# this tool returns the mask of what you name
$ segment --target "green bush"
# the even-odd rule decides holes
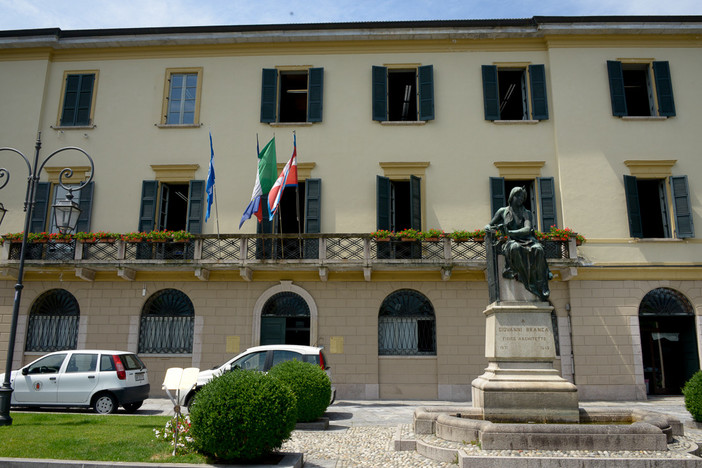
[[[685,406],[692,416],[695,421],[702,422],[702,371],[697,371],[685,385],[682,390],[684,396]]]
[[[318,365],[293,360],[280,363],[275,366],[269,371],[269,375],[283,382],[289,386],[297,397],[297,422],[303,422],[313,421],[323,415],[331,400],[331,382],[325,371]]]
[[[268,375],[255,371],[236,370],[217,377],[202,387],[190,408],[191,432],[195,448],[202,453],[220,460],[251,460],[267,454],[279,448],[285,440],[289,438],[296,423],[296,397],[288,386]]]

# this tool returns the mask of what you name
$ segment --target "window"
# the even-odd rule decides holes
[[[432,304],[425,296],[414,290],[404,289],[393,292],[385,299],[380,307],[378,329],[378,355],[436,355],[436,345],[435,316]]]
[[[57,184],[53,184],[50,182],[38,182],[36,190],[36,202],[32,214],[30,226],[30,232],[41,232],[45,231],[54,232],[58,231],[54,224],[54,220],[52,204],[65,198],[67,191]],[[90,231],[92,205],[94,186],[94,182],[90,182],[81,189],[73,191],[74,198],[73,200],[79,204],[79,208],[82,210],[76,227],[76,232],[86,232]]]
[[[420,230],[422,225],[421,194],[421,178],[411,174],[408,180],[392,180],[388,177],[377,176],[377,230],[399,231],[410,228]],[[376,245],[378,259],[406,259],[421,258],[421,245],[415,242],[393,242],[388,244]]]
[[[97,72],[89,72],[79,73],[67,72],[65,75],[63,95],[60,107],[59,127],[69,127],[73,126],[82,127],[91,126],[93,123],[93,114],[97,76]]]
[[[194,326],[194,307],[187,295],[175,289],[164,289],[152,295],[144,305],[141,317],[138,353],[167,354],[183,354],[192,353]]]
[[[45,292],[36,299],[30,309],[25,349],[26,351],[47,352],[72,349],[76,349],[80,314],[78,303],[74,296],[68,291],[61,289],[54,289]]]
[[[671,176],[667,178],[658,178],[648,179],[624,174],[624,183],[630,232],[631,236],[637,238],[670,238],[674,232],[677,238],[689,238],[694,237],[694,231],[687,176]],[[667,197],[670,191],[672,198]],[[672,204],[673,210],[669,209]],[[669,214],[672,210],[673,216]]]
[[[251,353],[239,359],[231,364],[231,370],[239,369],[248,370],[256,370],[261,372],[265,371],[265,366],[267,359],[267,351],[261,351],[259,352]]]
[[[154,180],[144,180],[142,184],[141,206],[138,230],[142,232],[148,232],[154,230],[186,230],[192,233],[202,233],[205,180],[192,180],[186,183],[178,182],[171,183]]]
[[[433,69],[431,65],[402,68],[379,66],[372,66],[372,114],[373,120],[380,121],[404,122],[433,120],[435,116],[434,107],[434,90]]]
[[[308,234],[321,233],[321,179],[309,178],[303,181],[300,174],[302,168],[298,167],[298,183],[297,190],[293,187],[288,187],[283,193],[277,215],[273,221],[269,221],[267,203],[263,207],[263,221],[257,224],[257,233],[262,234],[278,233],[289,234],[297,233],[301,230]],[[282,258],[286,259],[303,258],[318,258],[318,243],[316,239],[305,240],[301,242],[295,239],[285,239],[278,243],[273,243],[269,241],[257,241],[257,258]],[[300,215],[298,221],[298,208]]]
[[[32,364],[27,368],[28,374],[49,374],[58,373],[62,366],[67,354],[58,354],[44,357]]]
[[[607,65],[610,87],[610,93],[613,115],[621,117],[630,116],[661,116],[670,117],[676,115],[669,64],[667,61],[654,61],[646,63],[637,63],[617,61],[607,61]]]
[[[170,69],[166,71],[166,82],[162,118],[161,124],[166,125],[199,125],[199,108],[201,89],[201,82],[202,68],[194,68],[190,69]]]
[[[95,372],[96,368],[98,355],[93,353],[73,353],[70,358],[65,373],[91,372]]]
[[[264,123],[288,123],[321,122],[323,114],[323,68],[303,68],[294,70],[262,69],[262,88],[260,121]]]
[[[498,120],[549,120],[544,65],[512,66],[482,65],[482,71],[485,119],[493,121]]]
[[[534,214],[539,225],[533,227],[542,231],[548,231],[551,226],[557,226],[557,215],[554,178],[550,177],[537,177],[533,179],[507,179],[503,177],[490,177],[491,211],[493,217],[499,208],[506,206],[508,197],[511,190],[515,187],[521,186],[525,188],[528,196],[523,205]]]

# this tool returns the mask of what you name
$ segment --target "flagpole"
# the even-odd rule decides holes
[[[298,241],[300,254],[302,259],[304,257],[302,253],[303,249],[301,235],[302,231],[301,230],[301,226],[299,196],[299,177],[297,183],[295,187],[296,193],[295,192],[296,211],[296,215],[298,231]],[[294,140],[296,143],[296,133],[297,132],[293,131]],[[297,153],[296,156],[297,159]]]

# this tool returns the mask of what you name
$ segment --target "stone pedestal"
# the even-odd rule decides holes
[[[515,291],[500,291],[500,297],[512,299],[491,303],[484,312],[486,319],[486,358],[490,361],[485,373],[472,382],[473,406],[482,410],[485,419],[492,421],[541,422],[577,422],[579,418],[577,390],[575,386],[561,377],[553,367],[555,348],[551,318],[552,307],[548,303],[535,301],[533,297],[523,297],[523,293],[532,296],[518,284]],[[506,287],[517,285],[516,281],[502,281]]]

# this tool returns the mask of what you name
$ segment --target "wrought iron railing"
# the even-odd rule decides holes
[[[83,243],[75,241],[66,244],[52,242],[27,244],[26,260],[40,260],[46,262],[108,263],[115,262],[165,261],[254,265],[258,263],[285,262],[320,264],[362,264],[391,263],[430,265],[448,265],[466,263],[483,264],[486,260],[485,246],[482,241],[471,240],[460,242],[447,238],[434,241],[375,240],[367,234],[238,235],[202,235],[185,242],[127,242],[119,240],[113,243]],[[577,257],[574,239],[570,241],[543,241],[548,259],[555,260],[573,260]],[[13,243],[8,245],[1,261],[20,259],[21,244]]]

